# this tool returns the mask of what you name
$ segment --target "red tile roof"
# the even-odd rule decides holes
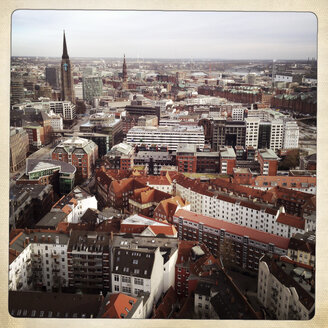
[[[220,230],[223,229],[227,232],[232,233],[236,235],[243,236],[248,236],[250,239],[267,244],[271,243],[278,247],[282,249],[288,249],[289,239],[265,232],[254,229],[236,224],[213,218],[192,212],[181,209],[173,216],[178,218],[181,217],[187,220],[191,221],[195,223],[202,223],[207,226]]]
[[[112,294],[109,299],[107,303],[105,308],[105,312],[103,313],[102,318],[123,318],[121,317],[122,313],[125,317],[128,313],[128,311],[130,311],[135,303],[136,303],[137,299],[127,295],[120,293],[116,294]],[[128,302],[131,301],[134,303],[132,305]]]
[[[285,213],[280,213],[276,221],[276,222],[300,229],[304,230],[305,228],[305,222],[304,218],[299,217],[295,216]]]
[[[167,319],[171,313],[174,306],[177,301],[177,295],[173,287],[171,286],[166,293],[162,301],[156,310],[154,316],[151,318],[158,319]]]
[[[176,236],[177,234],[177,232],[174,226],[172,225],[168,225],[166,226],[149,226],[149,229],[154,232],[155,235],[162,234],[166,235],[167,236]]]

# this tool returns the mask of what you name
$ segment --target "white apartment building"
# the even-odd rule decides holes
[[[167,145],[169,150],[177,150],[178,144],[193,144],[200,148],[204,148],[205,139],[203,127],[201,126],[161,126],[157,127],[147,126],[144,127],[140,126],[135,126],[131,128],[127,134],[127,143],[132,145],[145,144],[149,146],[155,144],[158,146],[162,146]]]
[[[260,118],[256,117],[248,117],[245,119],[246,125],[246,130],[245,145],[246,147],[251,146],[257,149],[258,145],[259,131]]]
[[[288,238],[299,232],[304,232],[309,223],[305,222],[305,228],[303,229],[296,224],[294,226],[284,223],[296,217],[291,217],[285,213],[283,206],[278,210],[267,204],[254,203],[253,201],[239,197],[233,197],[226,194],[222,194],[218,192],[205,191],[200,189],[197,182],[188,179],[188,182],[181,180],[175,181],[176,194],[180,196],[190,203],[190,211],[244,226],[272,234]]]
[[[76,115],[75,110],[75,105],[73,104],[69,101],[51,101],[53,102],[49,102],[49,109],[53,111],[56,114],[61,114],[63,118],[64,119],[68,120],[72,120],[74,119]]]
[[[94,195],[90,194],[83,189],[77,185],[68,195],[62,197],[57,203],[53,206],[52,211],[61,210],[68,214],[67,217],[67,223],[79,223],[86,210],[90,208],[93,209],[97,209],[97,205],[98,203],[96,198]]]
[[[53,288],[68,287],[67,250],[69,236],[63,233],[56,233],[52,231],[46,232],[28,232],[24,231],[19,233],[10,244],[9,285],[9,290],[29,290],[44,287],[50,292]]]
[[[232,110],[232,117],[233,121],[242,121],[244,120],[244,116],[245,108],[243,107],[236,107],[235,109],[235,106]]]
[[[291,149],[298,148],[299,136],[299,129],[298,125],[296,121],[286,121],[285,124],[284,128],[283,147],[285,149]]]
[[[155,305],[164,291],[163,278],[163,267],[164,261],[159,248],[154,250],[132,249],[125,249],[115,249],[114,253],[111,283],[112,281],[112,291],[115,293],[124,293],[136,297],[140,293],[145,292],[149,292],[150,311],[154,303]]]
[[[272,120],[271,123],[270,145],[270,149],[274,151],[281,149],[283,145],[283,139],[284,133],[283,135],[284,129],[284,124],[282,120],[276,119],[278,120]]]
[[[314,307],[315,303],[314,294],[314,288],[310,285],[315,283],[312,279],[312,272],[300,267],[296,267],[291,263],[279,261],[268,256],[269,255],[264,255],[260,260],[259,266],[257,296],[259,300],[269,311],[274,313],[277,319],[284,320],[310,320],[314,314]]]
[[[60,114],[56,114],[52,111],[51,110],[48,114],[50,118],[50,124],[53,130],[57,131],[59,130],[63,130],[63,119],[61,115]]]

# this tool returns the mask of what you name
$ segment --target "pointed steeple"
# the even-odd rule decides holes
[[[125,53],[124,55],[123,67],[122,71],[123,79],[123,81],[126,81],[127,79],[127,69],[125,57]]]
[[[62,59],[69,59],[68,53],[67,51],[66,40],[65,35],[65,31],[64,29],[63,42],[63,50]]]

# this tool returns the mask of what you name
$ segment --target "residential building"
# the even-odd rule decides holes
[[[181,172],[187,172],[191,173],[196,172],[197,168],[197,156],[196,158],[197,146],[194,144],[179,144],[177,148],[176,155],[176,164],[178,167],[178,171]]]
[[[266,255],[261,258],[259,263],[258,282],[257,295],[259,300],[263,306],[273,313],[276,319],[283,320],[310,320],[314,315],[315,299],[314,292],[314,275],[311,267],[301,266],[297,266],[296,262],[291,261],[287,261],[282,258],[276,258]]]
[[[159,203],[163,200],[168,199],[172,197],[172,195],[150,187],[146,186],[147,187],[143,187],[136,189],[134,189],[128,201],[129,203],[128,209],[130,213],[135,213],[145,215],[149,217],[152,217],[155,209]]]
[[[289,239],[284,237],[279,236],[218,219],[209,217],[192,212],[183,210],[180,210],[174,215],[173,222],[178,232],[179,239],[198,241],[205,244],[206,246],[215,257],[222,257],[224,262],[228,261],[230,265],[234,265],[244,269],[254,271],[258,271],[258,263],[259,259],[263,254],[270,253],[279,255],[283,255],[287,254]]]
[[[73,138],[68,138],[55,147],[55,148],[52,152],[52,159],[62,161],[71,164],[75,166],[77,170],[76,176],[78,180],[84,179],[88,179],[92,174],[96,159],[98,158],[98,147],[93,141],[77,137],[71,137]]]
[[[315,265],[315,253],[316,239],[315,232],[312,231],[304,233],[299,233],[293,236],[290,240],[288,248],[288,257],[298,264],[303,264],[308,265],[314,267]]]
[[[144,300],[141,296],[136,298],[122,293],[108,293],[104,300],[104,306],[100,310],[98,317],[102,318],[121,319],[145,319],[144,312]]]
[[[68,286],[67,248],[69,238],[68,234],[47,230],[19,230],[14,232],[15,234],[9,245],[10,254],[9,277],[9,290],[39,290],[44,287],[47,291],[59,290],[62,287]]]
[[[61,211],[67,214],[67,219],[66,219],[68,223],[79,223],[81,219],[85,212],[89,209],[97,209],[97,201],[96,197],[88,192],[80,186],[76,186],[71,192],[57,201],[52,207],[52,211]]]
[[[90,291],[94,293],[98,291],[103,291],[107,292],[111,290],[110,267],[111,260],[110,243],[110,234],[106,232],[81,231],[74,230],[71,232],[67,251],[68,273],[69,286],[76,289]]]

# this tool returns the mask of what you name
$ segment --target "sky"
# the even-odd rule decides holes
[[[18,10],[12,14],[12,56],[34,56],[61,57],[62,51],[63,30],[65,30],[69,57],[122,57],[125,53],[127,58],[168,58],[209,59],[302,59],[317,57],[317,17],[311,13],[281,12],[191,12],[145,11],[79,11],[57,10]]]

